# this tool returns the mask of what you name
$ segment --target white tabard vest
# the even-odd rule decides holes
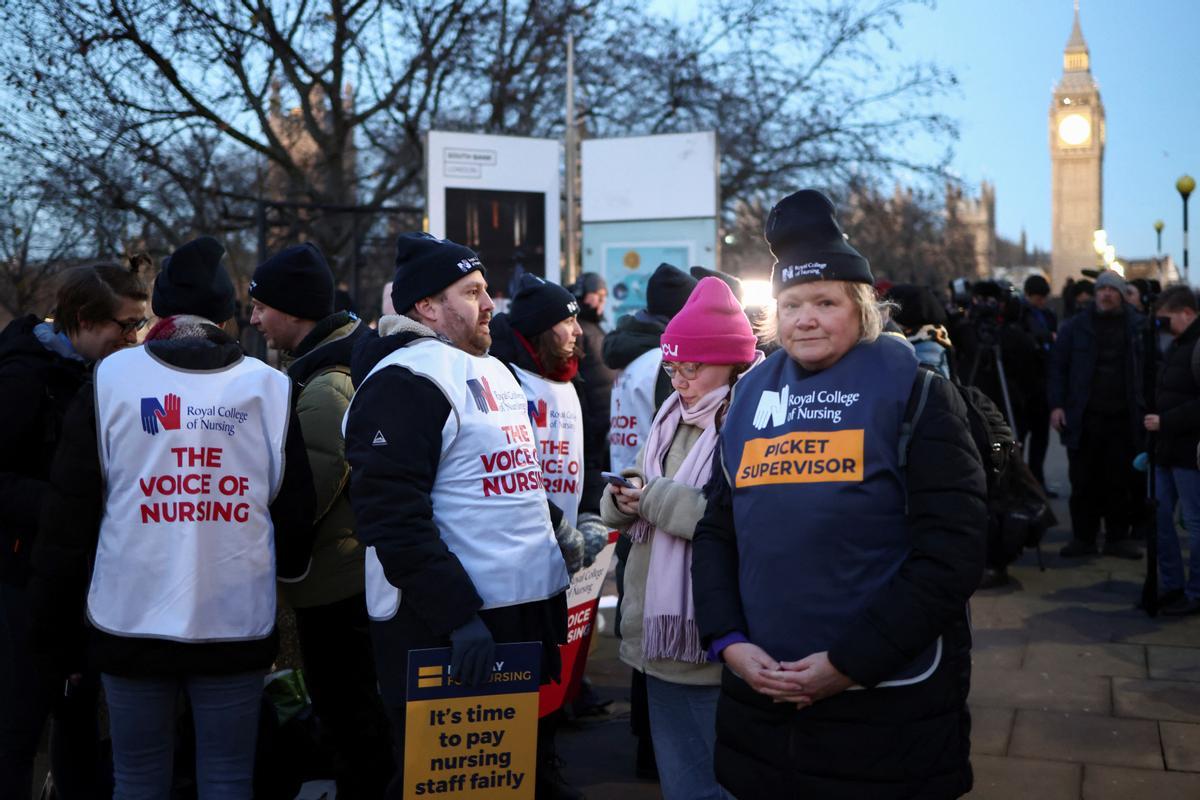
[[[389,354],[374,367],[363,383],[381,369],[398,365],[434,382],[447,397],[452,410],[442,430],[441,458],[431,495],[434,522],[449,550],[455,554],[467,572],[486,609],[504,607],[549,598],[564,590],[569,582],[564,562],[553,533],[525,395],[509,370],[497,358],[473,356],[433,338],[418,340]],[[369,615],[376,621],[393,618],[401,600],[400,591],[389,583],[373,547],[366,548],[366,591]],[[403,400],[398,398],[396,414],[403,414]]]
[[[120,351],[101,361],[94,374],[99,455],[105,480],[105,504],[88,601],[89,618],[98,629],[117,635],[159,638],[188,642],[236,641],[265,638],[274,629],[276,589],[273,527],[268,508],[281,484],[290,407],[290,380],[254,357],[245,357],[222,370],[189,371],[163,363],[143,347]]]
[[[655,388],[662,361],[662,351],[656,347],[635,359],[615,379],[612,390],[609,440],[611,471],[618,474],[622,469],[635,468],[637,454],[644,445],[656,412]]]
[[[583,446],[582,413],[577,392],[570,382],[553,381],[515,366],[514,370],[528,402],[529,415],[537,442],[545,489],[550,501],[562,510],[569,524],[574,527],[577,523],[578,509],[583,490]]]

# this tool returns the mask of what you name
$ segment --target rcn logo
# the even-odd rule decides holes
[[[494,396],[486,378],[481,378],[477,379],[467,379],[467,386],[471,394],[479,411],[486,414],[490,411],[498,411],[499,409]]]
[[[546,400],[539,398],[536,403],[532,400],[528,400],[528,412],[531,420],[536,427],[541,428],[546,428],[548,421],[548,410]]]
[[[181,405],[179,396],[172,394],[166,394],[161,403],[157,397],[147,397],[141,398],[140,407],[140,413],[143,430],[153,436],[159,432],[159,425],[164,430],[178,430],[181,425]]]
[[[762,430],[770,423],[773,427],[781,425],[785,422],[790,399],[790,386],[786,385],[778,392],[767,390],[762,392],[753,420],[753,424],[756,429]]]

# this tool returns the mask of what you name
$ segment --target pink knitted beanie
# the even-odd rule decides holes
[[[728,285],[716,277],[706,277],[698,283],[682,309],[667,326],[660,340],[664,360],[668,361],[719,364],[748,363],[754,361],[757,342],[747,318]]]

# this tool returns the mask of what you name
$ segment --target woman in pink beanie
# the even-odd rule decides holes
[[[709,479],[719,428],[728,405],[731,387],[746,370],[762,358],[749,322],[728,285],[710,276],[699,282],[682,310],[670,322],[661,337],[664,367],[675,389],[659,410],[638,460],[639,468],[622,472],[634,488],[608,487],[600,505],[603,521],[623,531],[634,543],[627,560],[620,632],[622,660],[647,675],[651,730],[664,799],[708,800],[730,797],[717,783],[713,770],[716,710],[722,667],[707,661],[696,624],[691,582],[692,534],[706,507],[700,490]]]

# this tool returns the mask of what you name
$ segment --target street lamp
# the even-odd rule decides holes
[[[1156,248],[1156,270],[1158,278],[1161,282],[1163,278],[1162,272],[1161,243],[1162,232],[1164,227],[1164,222],[1160,219],[1155,221],[1153,226],[1156,232],[1157,243]]]
[[[1176,187],[1182,199],[1183,205],[1183,262],[1185,283],[1189,283],[1188,238],[1188,215],[1187,210],[1189,197],[1196,185],[1195,179],[1185,174],[1177,180]]]

